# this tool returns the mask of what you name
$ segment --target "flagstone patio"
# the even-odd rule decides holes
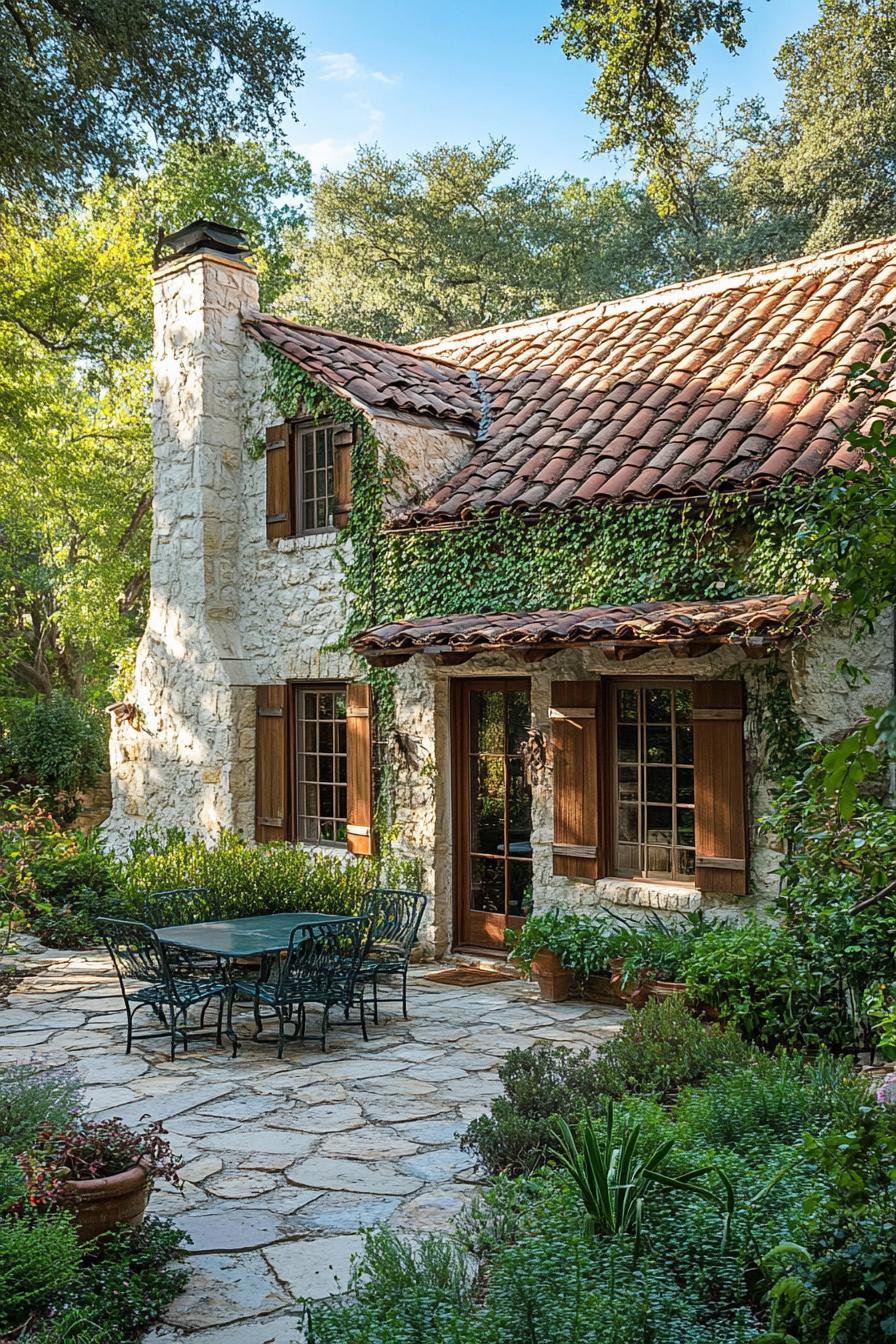
[[[183,1159],[184,1190],[157,1187],[149,1211],[173,1217],[191,1237],[191,1281],[145,1344],[284,1344],[297,1339],[297,1298],[324,1298],[340,1291],[366,1227],[382,1223],[413,1235],[444,1228],[475,1189],[477,1175],[457,1138],[501,1089],[495,1069],[508,1050],[542,1041],[572,1045],[598,1045],[617,1029],[623,1015],[615,1009],[578,1002],[543,1004],[531,984],[510,980],[463,988],[425,979],[434,966],[414,967],[409,992],[410,1021],[389,1016],[363,1042],[359,1028],[335,1025],[326,1056],[310,1044],[289,1046],[282,1062],[267,1046],[246,1041],[236,1061],[210,1037],[191,1041],[189,1052],[170,1063],[162,1040],[137,1042],[130,1057],[124,1054],[124,1015],[110,963],[103,953],[45,953],[30,959],[37,972],[17,986],[0,1012],[0,1062],[33,1058],[77,1065],[89,1109],[99,1117],[162,1120]]]

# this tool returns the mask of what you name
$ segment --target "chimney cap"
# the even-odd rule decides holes
[[[252,250],[244,233],[238,228],[199,218],[187,225],[167,235],[160,237],[157,247],[157,264],[163,264],[178,258],[202,252],[211,253],[231,258],[242,259],[249,255]]]

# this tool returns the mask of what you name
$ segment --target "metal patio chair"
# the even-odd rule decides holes
[[[232,1007],[237,995],[251,1000],[256,1029],[253,1039],[260,1040],[263,1035],[262,1007],[272,1009],[278,1019],[277,1058],[282,1058],[285,1041],[305,1038],[307,1005],[320,1006],[322,1014],[321,1049],[326,1053],[330,1011],[341,1007],[346,1019],[353,1004],[358,1003],[364,1040],[368,1040],[363,991],[357,992],[356,983],[370,940],[371,920],[361,916],[324,924],[299,924],[292,930],[288,951],[269,968],[269,979],[233,979],[228,1002],[227,1034],[233,1040],[233,1055],[237,1050],[237,1041],[232,1028]],[[294,1029],[287,1035],[287,1023]]]
[[[372,920],[370,944],[356,981],[360,991],[368,985],[372,986],[374,1024],[378,1024],[380,1004],[401,1001],[403,1017],[407,1020],[407,977],[411,954],[417,942],[420,926],[427,902],[427,896],[420,892],[400,889],[372,888],[365,893],[361,912]],[[383,997],[380,984],[381,977],[400,974],[402,982],[401,996]]]
[[[200,1026],[204,1025],[205,1008],[212,999],[219,999],[216,1038],[220,1046],[224,1004],[228,994],[228,984],[219,966],[209,973],[187,966],[176,957],[172,959],[153,928],[143,922],[102,918],[97,920],[106,947],[114,964],[127,1014],[127,1036],[126,1053],[130,1054],[133,1038],[133,1018],[141,1008],[149,1008],[164,1026],[165,1032],[142,1032],[137,1039],[168,1034],[170,1038],[170,1059],[174,1060],[178,1036],[182,1039],[184,1052],[188,1047],[187,1016],[189,1008],[197,1004],[204,1004]],[[125,981],[137,981],[141,987],[128,991]]]

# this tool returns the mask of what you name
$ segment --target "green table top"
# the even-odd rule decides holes
[[[299,924],[320,924],[338,922],[347,916],[342,916],[304,912],[288,912],[269,916],[253,916],[161,928],[155,931],[161,943],[184,947],[226,958],[250,957],[282,951],[288,947],[292,930]]]

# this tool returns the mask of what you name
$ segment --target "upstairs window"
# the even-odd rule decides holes
[[[300,533],[309,533],[332,529],[334,525],[334,460],[333,425],[308,428],[298,431],[295,459],[296,469],[296,493]]]
[[[354,432],[351,424],[315,423],[305,420],[270,426],[266,432],[266,535],[268,540],[328,532],[346,526],[351,508],[351,454]]]

